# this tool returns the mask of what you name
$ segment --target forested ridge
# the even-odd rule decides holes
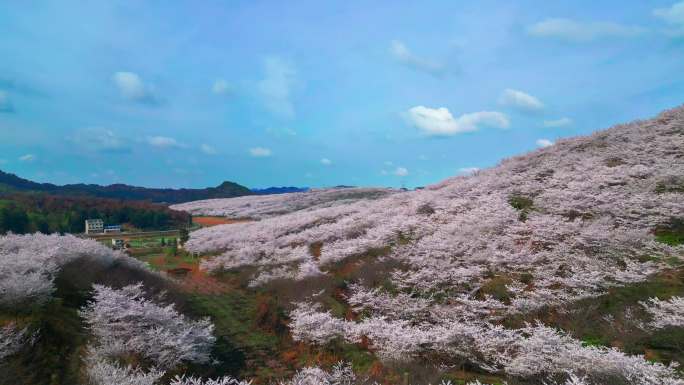
[[[39,232],[44,233],[84,233],[85,219],[100,218],[107,224],[127,224],[139,229],[148,230],[152,229],[159,230],[187,227],[191,219],[190,215],[183,212],[172,210],[163,205],[146,202],[128,201],[111,199],[84,197],[74,197],[36,193],[14,193],[0,195],[0,233],[12,232],[18,234]]]
[[[40,192],[58,195],[71,196],[81,196],[127,200],[139,200],[170,204],[205,199],[234,197],[254,194],[248,188],[233,182],[226,181],[217,186],[200,189],[190,189],[150,188],[134,186],[123,184],[115,184],[104,186],[92,184],[69,184],[60,186],[50,183],[38,183],[17,176],[13,174],[0,171],[0,192]]]

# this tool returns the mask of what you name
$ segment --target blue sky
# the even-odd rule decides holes
[[[684,103],[684,2],[662,1],[515,1],[296,1],[160,1],[90,2],[60,1],[0,2],[0,168],[35,180],[59,183],[126,183],[147,186],[204,187],[230,180],[252,187],[279,185],[316,186],[340,185],[422,186],[471,169],[493,166],[502,158],[538,148],[563,137],[584,134],[619,123],[649,116]]]

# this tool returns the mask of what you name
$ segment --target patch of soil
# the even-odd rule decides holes
[[[219,294],[228,292],[232,289],[231,285],[221,281],[214,277],[199,269],[199,264],[181,263],[177,269],[182,269],[186,272],[180,282],[182,289],[189,292],[204,294]]]
[[[166,264],[166,260],[165,256],[161,255],[161,256],[156,257],[151,260],[150,263],[151,264],[154,266],[163,266]]]
[[[203,227],[209,227],[224,224],[231,224],[238,223],[251,222],[251,219],[232,219],[223,217],[211,216],[199,216],[197,217],[193,217],[193,223],[199,225]]]

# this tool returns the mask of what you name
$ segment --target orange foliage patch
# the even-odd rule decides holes
[[[192,218],[194,224],[197,224],[203,227],[209,227],[224,224],[230,224],[237,223],[250,222],[250,219],[232,219],[223,217],[209,216],[199,216]]]
[[[155,257],[155,258],[151,260],[151,264],[157,266],[162,266],[166,264],[166,259],[163,255],[161,256]]]
[[[181,280],[181,287],[186,291],[204,294],[218,294],[225,293],[231,290],[231,286],[226,283],[222,282],[214,277],[199,269],[199,263],[188,263],[182,262],[178,268],[189,270]]]
[[[379,362],[377,361],[372,364],[372,365],[369,370],[369,375],[373,377],[379,378],[383,377],[385,370],[384,366]]]

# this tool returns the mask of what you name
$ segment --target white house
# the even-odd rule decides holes
[[[121,225],[109,225],[104,227],[104,233],[119,232],[123,231]]]
[[[86,234],[95,233],[102,233],[104,229],[104,221],[101,219],[87,219],[85,222],[85,232]]]

